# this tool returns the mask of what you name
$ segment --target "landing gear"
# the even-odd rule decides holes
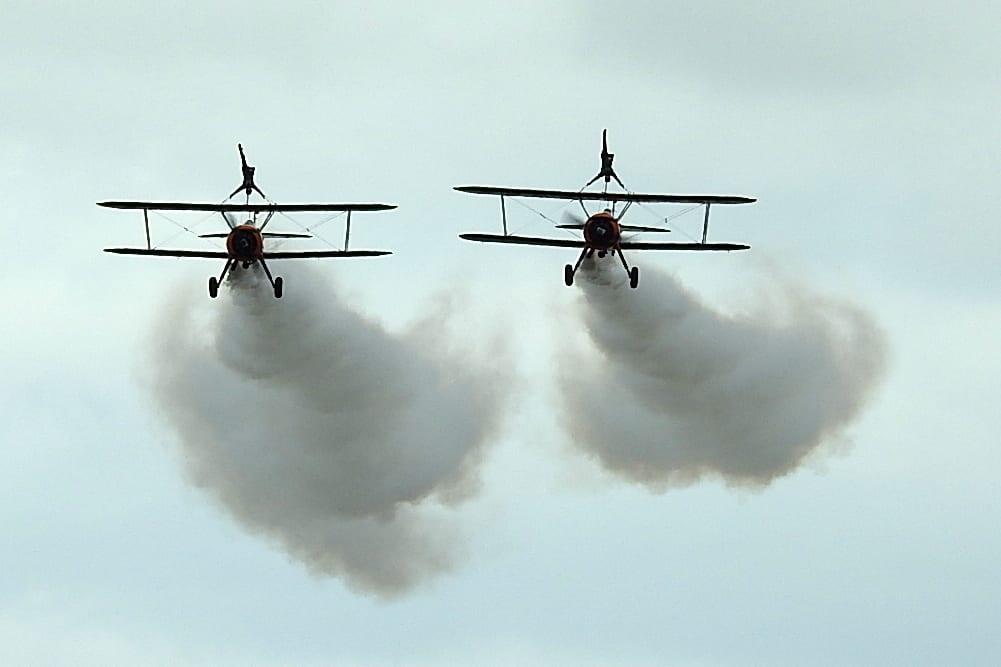
[[[275,298],[281,298],[283,291],[283,281],[281,277],[274,278],[271,273],[263,257],[258,260],[274,290]]]
[[[227,260],[223,270],[218,278],[214,277],[210,277],[209,282],[209,294],[211,298],[216,298],[218,294],[218,290],[220,285],[226,276],[230,269],[236,266],[236,262],[231,258]]]
[[[622,252],[621,248],[616,248],[615,251],[618,255],[622,264],[628,275],[630,288],[634,289],[638,286],[639,278],[639,274],[638,267],[629,267]]]
[[[572,266],[568,264],[565,267],[565,283],[568,287],[573,285],[573,281],[575,274],[585,257],[590,257],[593,253],[595,249],[585,246],[582,251],[576,263]]]

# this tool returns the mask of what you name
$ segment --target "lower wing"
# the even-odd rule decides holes
[[[497,243],[527,245],[559,247],[582,248],[587,244],[582,240],[558,239],[505,235],[481,234],[460,234],[459,237],[465,240],[489,243]]]
[[[150,256],[160,256],[190,258],[230,259],[230,255],[226,252],[165,249],[118,248],[106,248],[105,252],[120,254]],[[337,257],[364,257],[388,255],[391,251],[380,251],[358,250],[351,251],[333,250],[324,250],[320,251],[302,251],[272,252],[264,253],[264,259],[330,258]]]
[[[751,246],[740,244],[718,243],[656,243],[634,242],[622,242],[619,247],[624,250],[665,250],[688,251],[724,251],[745,250]]]
[[[133,255],[156,256],[205,258],[220,259],[229,259],[228,253],[219,251],[200,251],[186,250],[164,249],[121,248],[120,248],[107,248],[103,251],[111,253]]]
[[[392,254],[390,251],[368,250],[322,250],[320,251],[295,251],[265,252],[263,256],[265,260],[278,259],[321,258],[354,257],[365,257],[382,256]]]
[[[467,240],[480,242],[559,247],[582,248],[586,245],[585,240],[556,239],[507,235],[477,234],[461,234],[460,238]],[[687,251],[724,251],[745,250],[750,246],[739,244],[715,243],[664,243],[622,242],[619,247],[625,250],[664,250]]]

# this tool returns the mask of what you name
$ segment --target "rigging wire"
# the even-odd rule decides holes
[[[186,232],[194,236],[198,236],[195,229],[214,216],[214,214],[207,214],[194,223],[189,227],[175,220],[160,211],[150,209],[154,214],[163,219],[180,228],[180,230],[171,235],[166,239],[152,247],[160,248]],[[204,239],[217,248],[221,248],[218,242],[208,239]]]

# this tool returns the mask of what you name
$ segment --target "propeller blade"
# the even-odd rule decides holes
[[[573,229],[583,229],[585,223],[585,219],[568,211],[563,211],[563,224],[557,225],[557,228]]]

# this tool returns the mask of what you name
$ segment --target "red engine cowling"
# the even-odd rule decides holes
[[[607,250],[617,245],[621,237],[621,229],[617,221],[610,213],[602,212],[592,216],[584,223],[584,237],[589,246],[601,250]]]
[[[249,225],[241,225],[234,228],[227,238],[227,250],[230,256],[242,261],[251,261],[261,258],[263,254],[263,238],[259,230]]]

